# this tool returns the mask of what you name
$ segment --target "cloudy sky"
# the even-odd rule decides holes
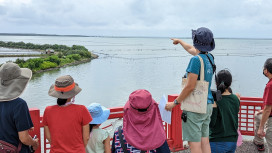
[[[195,29],[202,26],[210,28],[216,37],[253,38],[272,38],[272,0],[176,0],[0,0],[0,33],[28,33],[51,34],[103,36],[137,36],[190,37],[190,29]]]

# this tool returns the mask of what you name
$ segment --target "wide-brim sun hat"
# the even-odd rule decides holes
[[[75,83],[73,78],[69,75],[67,75],[59,77],[55,80],[55,84],[51,85],[51,86],[48,92],[49,95],[56,98],[65,99],[71,98],[75,96],[82,90],[78,85],[79,84]]]
[[[32,76],[32,72],[30,69],[26,68],[20,68],[17,64],[10,62],[3,64],[0,68],[0,102],[13,100],[17,98],[22,94],[26,87],[28,83]]]
[[[101,124],[107,120],[110,114],[110,110],[103,106],[102,106],[98,103],[93,103],[91,104],[87,107],[87,108],[91,115],[93,119],[89,124]]]
[[[161,146],[166,141],[166,137],[162,122],[161,116],[159,111],[158,104],[152,97],[149,91],[143,89],[139,89],[131,93],[127,102],[124,107],[123,127],[124,135],[128,144],[129,144],[141,150],[152,150],[157,148]]]
[[[201,27],[196,30],[192,30],[192,35],[193,43],[194,47],[198,49],[199,51],[206,52],[212,51],[215,47],[215,44],[212,31],[210,29],[203,27]]]

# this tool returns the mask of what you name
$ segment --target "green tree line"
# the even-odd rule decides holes
[[[84,46],[74,45],[71,47],[64,45],[52,44],[54,45],[50,44],[42,44],[44,45],[38,44],[29,43],[19,42],[8,42],[0,41],[0,45],[1,47],[12,48],[28,49],[41,50],[45,50],[50,48],[53,49],[58,52],[70,50],[84,50],[88,51]]]

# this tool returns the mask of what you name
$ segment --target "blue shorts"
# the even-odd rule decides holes
[[[236,148],[237,146],[237,142],[210,142],[211,152],[212,153],[235,153]]]

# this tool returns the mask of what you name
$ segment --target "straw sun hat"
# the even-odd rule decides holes
[[[69,75],[65,75],[60,77],[55,80],[55,84],[51,85],[50,89],[49,89],[48,93],[50,96],[62,99],[66,99],[71,98],[78,94],[82,89],[79,87],[77,83],[75,83],[73,78]]]
[[[15,99],[19,97],[23,92],[32,76],[32,72],[30,69],[26,68],[21,68],[16,64],[11,62],[3,64],[0,68],[0,102],[6,101],[10,101]]]

